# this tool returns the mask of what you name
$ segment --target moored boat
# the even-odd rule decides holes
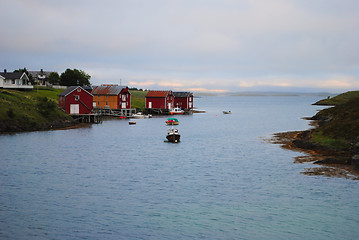
[[[169,125],[178,125],[179,123],[178,119],[176,118],[169,118],[166,120],[166,124]]]
[[[231,114],[233,112],[229,111],[223,111],[223,114]]]
[[[180,141],[181,134],[180,136],[178,129],[176,129],[172,127],[172,128],[169,129],[166,137],[169,142],[171,142],[176,143]]]
[[[137,113],[132,115],[132,116],[130,117],[139,119],[146,118],[150,118],[153,116],[151,114],[145,115],[141,112],[139,112]]]
[[[184,110],[181,110],[183,109],[176,107],[178,108],[173,108],[170,112],[171,115],[177,115],[184,114]]]

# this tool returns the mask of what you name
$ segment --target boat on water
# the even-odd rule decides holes
[[[169,118],[166,120],[166,124],[169,125],[178,125],[179,123],[178,119],[176,118]]]
[[[170,142],[176,143],[180,141],[181,134],[180,136],[178,129],[171,127],[173,128],[168,129],[168,131],[166,137],[169,143]]]
[[[192,112],[193,113],[206,113],[206,110],[197,109],[193,109]]]
[[[137,113],[132,115],[131,117],[134,118],[141,119],[146,118],[150,118],[153,116],[150,114],[146,115],[141,112],[139,112]]]
[[[173,108],[170,112],[171,115],[177,115],[184,114],[184,110],[180,109],[182,108],[175,107],[177,108]]]
[[[129,125],[135,125],[136,123],[136,121],[131,121],[130,120]]]
[[[223,111],[223,114],[231,114],[233,112],[229,111]]]

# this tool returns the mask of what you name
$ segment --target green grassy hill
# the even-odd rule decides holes
[[[326,146],[335,150],[351,150],[358,151],[352,148],[359,148],[359,97],[344,101],[344,103],[336,105],[337,106],[325,109],[318,112],[312,119],[314,120],[318,120],[318,125],[312,132],[312,140],[316,143]],[[346,93],[342,96],[348,96]],[[356,96],[355,94],[351,94],[351,96]]]
[[[349,101],[350,99],[359,98],[359,91],[350,91],[338,95],[332,98],[323,99],[313,104],[316,105],[337,105],[345,103]]]
[[[132,108],[137,108],[135,109],[140,110],[142,111],[145,107],[145,96],[147,93],[147,91],[131,90],[130,89],[131,97],[131,102]]]
[[[4,89],[0,89],[0,132],[8,132],[27,131],[49,129],[67,125],[71,122],[72,118],[62,111],[58,106],[58,94],[63,91],[49,88],[41,88],[30,91],[23,91]]]

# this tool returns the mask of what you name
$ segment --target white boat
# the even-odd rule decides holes
[[[141,119],[146,118],[150,118],[153,116],[151,114],[145,115],[141,112],[139,112],[137,113],[132,115],[131,117],[134,118]]]
[[[178,108],[173,108],[170,112],[171,115],[175,115],[184,114],[184,110],[181,110],[183,109],[176,107]]]

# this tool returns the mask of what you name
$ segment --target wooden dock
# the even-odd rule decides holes
[[[136,114],[136,109],[119,109],[99,108],[94,108],[90,114],[71,114],[74,120],[80,123],[102,123],[103,119],[103,117],[107,117],[126,118],[131,117],[135,112]]]
[[[95,114],[98,114],[103,116],[118,117],[126,118],[131,116],[136,113],[136,109],[119,109],[101,108],[95,108],[91,111]]]
[[[102,119],[103,116],[99,114],[73,114],[71,115],[74,120],[80,123],[102,123],[103,120]]]

